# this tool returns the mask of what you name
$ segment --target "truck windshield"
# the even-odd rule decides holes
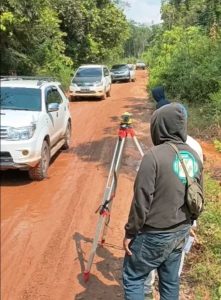
[[[39,89],[29,88],[21,88],[15,87],[17,88],[7,87],[1,87],[0,99],[0,103],[1,109],[19,110],[36,111],[41,111],[41,92]]]

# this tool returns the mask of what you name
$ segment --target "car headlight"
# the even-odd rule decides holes
[[[30,126],[16,128],[10,127],[8,129],[7,135],[8,135],[7,139],[9,140],[16,141],[23,140],[27,140],[31,138],[34,134],[36,127],[36,125],[34,124]]]
[[[96,86],[98,87],[103,86],[103,82],[96,82],[95,85]]]
[[[71,91],[76,88],[78,88],[78,85],[74,83],[73,82],[69,88],[70,92]]]

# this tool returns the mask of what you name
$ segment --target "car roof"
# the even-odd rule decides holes
[[[39,89],[40,88],[43,86],[52,85],[57,85],[61,84],[58,82],[39,80],[35,80],[11,79],[1,79],[1,87],[8,87],[33,88]]]
[[[78,68],[80,69],[81,68],[98,68],[107,67],[104,65],[99,65],[93,64],[90,64],[86,65],[82,65]]]
[[[124,66],[128,66],[128,64],[115,64],[113,65],[111,66],[114,67],[116,66],[119,67]]]

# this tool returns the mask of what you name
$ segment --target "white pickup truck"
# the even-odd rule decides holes
[[[0,156],[0,170],[15,169],[28,170],[31,180],[41,180],[47,177],[47,171],[49,166],[50,158],[61,148],[65,149],[69,148],[71,139],[71,117],[69,109],[69,102],[62,89],[60,83],[49,79],[17,77],[12,78],[4,76],[1,80],[1,99],[0,97],[1,108],[0,115],[1,119],[0,134],[1,141]]]

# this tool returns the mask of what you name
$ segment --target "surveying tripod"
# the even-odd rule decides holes
[[[101,236],[101,244],[103,245],[105,242],[106,235],[111,212],[112,202],[116,192],[117,186],[117,182],[119,169],[123,151],[126,139],[129,135],[133,139],[134,143],[143,158],[144,154],[140,145],[135,135],[132,125],[132,115],[126,112],[121,116],[121,122],[119,128],[118,135],[118,139],[115,148],[105,189],[103,198],[102,203],[99,207],[96,212],[99,212],[99,217],[96,228],[95,235],[87,264],[83,275],[85,282],[89,280],[90,271],[96,251],[98,244],[100,236]]]

